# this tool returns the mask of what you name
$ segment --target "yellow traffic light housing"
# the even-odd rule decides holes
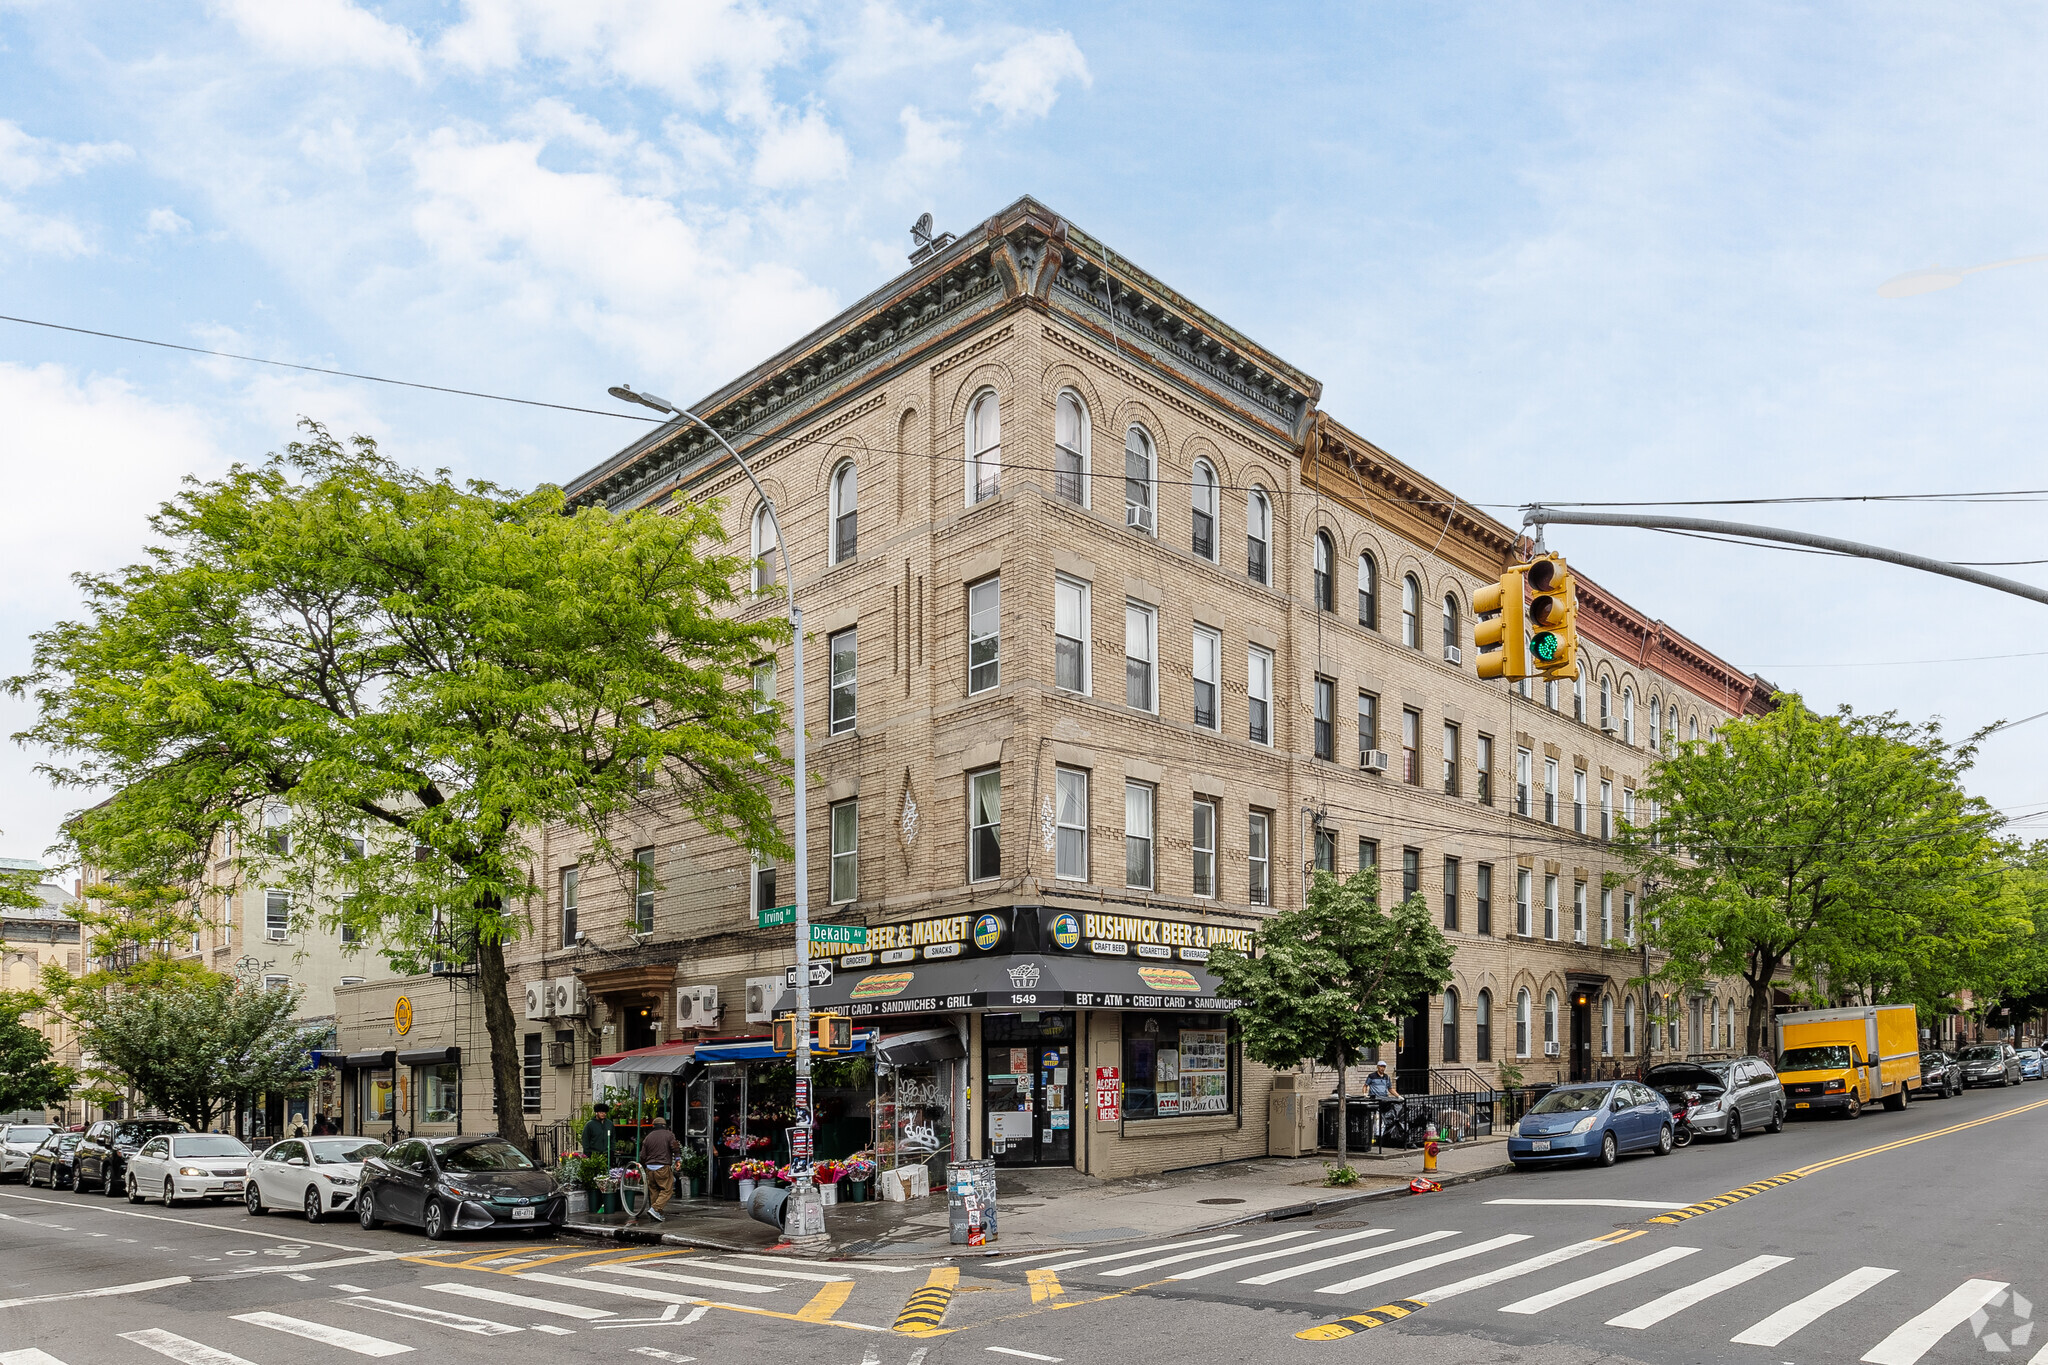
[[[1517,680],[1531,676],[1526,648],[1525,577],[1530,566],[1518,563],[1503,570],[1498,583],[1475,590],[1471,604],[1478,619],[1474,632],[1476,673],[1479,678]]]
[[[778,1054],[794,1054],[797,1049],[796,1019],[792,1015],[773,1019],[771,1026],[771,1049]]]
[[[1538,557],[1527,566],[1527,581],[1531,595],[1525,612],[1529,631],[1528,656],[1533,673],[1548,680],[1577,679],[1576,586],[1563,557],[1552,552]]]
[[[834,1054],[850,1052],[853,1046],[851,1020],[848,1016],[826,1013],[816,1016],[817,1030],[814,1051],[825,1054]]]

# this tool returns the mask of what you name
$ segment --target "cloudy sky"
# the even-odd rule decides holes
[[[2009,266],[1915,299],[1883,299],[1876,286],[1904,270],[2047,253],[2048,14],[2034,6],[1078,5],[761,4],[643,0],[98,4],[90,0],[0,0],[0,313],[311,364],[602,408],[605,385],[627,379],[683,399],[704,392],[900,271],[918,212],[958,230],[1030,192],[1321,380],[1328,411],[1475,502],[1646,501],[2021,489],[2046,485],[2048,264]],[[135,557],[149,511],[179,480],[278,447],[301,415],[376,436],[400,459],[522,485],[568,478],[615,449],[637,426],[199,358],[0,322],[0,457],[12,494],[0,547],[0,675],[25,665],[28,633],[75,609],[69,574]],[[1558,529],[1550,541],[1615,590],[1723,655],[1824,703],[1942,717],[1955,733],[2048,707],[2036,678],[2048,651],[2048,608],[1898,568],[1626,531]],[[1961,560],[2048,559],[2037,503],[1844,504],[1725,511]],[[1988,739],[1972,785],[2014,815],[2048,807],[2048,719]],[[0,853],[36,857],[77,797],[48,789],[28,752],[0,752]],[[29,720],[7,700],[0,733]]]

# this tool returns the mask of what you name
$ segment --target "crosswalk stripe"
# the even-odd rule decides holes
[[[904,1265],[888,1265],[854,1262],[842,1262],[844,1268],[876,1273],[899,1274],[930,1270],[930,1262]],[[726,1259],[760,1262],[776,1265],[789,1265],[789,1258],[737,1253],[733,1253]]]
[[[1912,1365],[1954,1327],[1966,1320],[2009,1287],[2009,1283],[1972,1278],[1964,1282],[1935,1304],[1899,1327],[1860,1360],[1868,1365]]]
[[[530,1281],[656,1302],[695,1305],[709,1302],[701,1297],[684,1295],[635,1285],[614,1283],[593,1279],[577,1279],[552,1272],[525,1272],[517,1278],[522,1282]]]
[[[794,1270],[782,1267],[772,1268],[737,1264],[729,1260],[694,1259],[686,1263],[693,1267],[714,1269],[731,1273],[773,1277],[794,1280],[823,1283],[852,1282],[856,1278],[848,1275],[824,1274]]]
[[[457,1282],[424,1285],[430,1291],[451,1294],[482,1301],[585,1320],[609,1318],[615,1315],[612,1310],[588,1307],[568,1302],[509,1292],[487,1287]]]
[[[1680,1247],[1667,1248],[1609,1270],[1505,1306],[1498,1311],[1520,1314],[1536,1314],[1609,1286],[1644,1274],[1698,1252],[1698,1247]]]
[[[519,1327],[439,1309],[371,1296],[357,1296],[341,1300],[346,1305],[368,1311],[435,1324],[476,1335],[489,1336],[507,1335],[521,1331]]]
[[[242,1358],[159,1328],[119,1333],[121,1338],[186,1365],[251,1365]],[[0,1356],[0,1362],[8,1358]]]
[[[788,1286],[777,1284],[769,1285],[685,1274],[621,1264],[607,1265],[581,1268],[578,1273],[588,1275],[620,1275],[673,1282],[749,1294],[766,1294],[778,1292]]]
[[[1176,1243],[1164,1243],[1107,1254],[1059,1263],[1046,1268],[1056,1271],[1065,1271],[1087,1266],[1129,1259],[1176,1247],[1185,1248],[1222,1242],[1238,1240],[1241,1234],[1223,1234],[1192,1241]]]
[[[696,1358],[675,1353],[652,1347],[640,1347],[633,1350],[635,1354],[646,1356],[679,1365],[687,1365]]]
[[[413,1347],[336,1327],[266,1311],[232,1315],[233,1320],[268,1328],[366,1356],[383,1357],[412,1352]]]
[[[1576,1243],[1479,1275],[1416,1293],[1411,1297],[1430,1304],[1549,1268],[1580,1256],[1616,1244],[1608,1236]]]
[[[1608,1320],[1606,1325],[1638,1329],[1648,1328],[1681,1311],[1724,1291],[1756,1278],[1781,1265],[1789,1263],[1793,1258],[1775,1255],[1760,1255],[1685,1287],[1679,1288]]]
[[[1301,1265],[1288,1267],[1240,1280],[1239,1284],[1256,1285],[1267,1285],[1308,1274],[1336,1265],[1345,1264],[1418,1245],[1430,1243],[1459,1235],[1456,1231],[1434,1231],[1387,1244],[1323,1258]]]
[[[37,1348],[24,1348],[0,1353],[0,1365],[66,1365],[62,1361]]]
[[[1847,1303],[1898,1272],[1893,1269],[1866,1266],[1841,1277],[1830,1284],[1778,1310],[1731,1339],[1732,1343],[1765,1346],[1775,1346],[1834,1309]]]
[[[1298,1254],[1384,1235],[1392,1230],[1385,1228],[1374,1228],[1249,1256],[1238,1257],[1190,1269],[1168,1277],[1172,1280],[1192,1280],[1258,1262]]]
[[[1184,1251],[1171,1255],[1116,1268],[1103,1273],[1111,1277],[1136,1275],[1156,1268],[1211,1256],[1214,1252],[1207,1249],[1189,1252]],[[1315,1229],[1300,1229],[1239,1244],[1236,1249],[1246,1249],[1297,1240],[1314,1234]],[[1289,1254],[1294,1248],[1290,1249],[1273,1255]]]
[[[1506,1234],[1471,1246],[1458,1248],[1383,1268],[1358,1277],[1319,1288],[1316,1292],[1326,1294],[1348,1293],[1446,1263],[1469,1258],[1532,1239],[1530,1234]]]

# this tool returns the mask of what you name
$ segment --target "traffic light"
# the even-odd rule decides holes
[[[1476,674],[1481,679],[1522,679],[1530,675],[1525,643],[1525,578],[1530,566],[1516,563],[1503,571],[1497,583],[1474,591],[1471,606],[1478,617],[1474,633]]]
[[[778,1054],[794,1054],[797,1049],[796,1019],[792,1014],[774,1019],[771,1025],[771,1049]]]
[[[826,1013],[816,1016],[817,1032],[814,1050],[826,1054],[846,1053],[852,1050],[852,1024],[848,1016]]]
[[[1548,680],[1577,679],[1576,587],[1563,556],[1552,553],[1538,557],[1528,565],[1527,578],[1531,594],[1527,609],[1529,661],[1535,674]]]

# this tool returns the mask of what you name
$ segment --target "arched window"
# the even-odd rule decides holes
[[[768,505],[764,503],[753,516],[751,530],[751,551],[753,558],[752,582],[755,589],[773,588],[776,582],[776,563],[777,541],[772,514]]]
[[[1573,679],[1573,719],[1583,723],[1586,717],[1585,703],[1586,697],[1584,675],[1582,670]]]
[[[1402,643],[1412,649],[1420,649],[1419,637],[1420,584],[1413,575],[1405,575],[1402,584]]]
[[[1090,424],[1085,406],[1076,391],[1068,389],[1059,392],[1056,409],[1054,491],[1056,496],[1077,505],[1087,505]]]
[[[1457,648],[1460,642],[1459,613],[1458,602],[1455,595],[1447,594],[1443,600],[1442,609],[1442,641],[1447,662],[1450,657],[1450,651]]]
[[[1326,612],[1333,611],[1334,546],[1327,532],[1318,531],[1314,539],[1313,587],[1315,604],[1318,609]]]
[[[1193,464],[1191,482],[1191,549],[1196,556],[1212,562],[1218,557],[1219,544],[1216,534],[1217,512],[1217,476],[1207,460],[1197,459]]]
[[[1270,585],[1271,505],[1265,490],[1255,484],[1247,494],[1247,574],[1254,582]]]
[[[1611,996],[1603,995],[1601,1002],[1601,1016],[1600,1047],[1603,1056],[1613,1056],[1614,1001]]]
[[[1622,741],[1627,744],[1634,744],[1634,702],[1632,688],[1624,686],[1622,693]]]
[[[1623,1013],[1623,1050],[1625,1055],[1633,1056],[1636,1051],[1636,1006],[1633,996],[1624,998]]]
[[[1699,738],[1699,721],[1697,715],[1691,715],[1688,722],[1688,742],[1696,742]]]
[[[1668,754],[1674,751],[1678,741],[1679,723],[1678,708],[1675,701],[1668,705],[1666,716],[1666,723],[1659,746],[1661,751]]]
[[[1460,1061],[1459,1038],[1459,997],[1455,988],[1447,988],[1445,993],[1441,1021],[1442,1043],[1442,1061],[1448,1063]]]
[[[858,484],[857,468],[852,460],[840,464],[834,472],[830,485],[832,530],[830,562],[835,564],[854,558],[857,547]]]
[[[1646,718],[1648,729],[1645,738],[1647,747],[1655,752],[1659,747],[1658,734],[1660,719],[1660,699],[1654,694],[1649,698]]]
[[[1358,560],[1358,618],[1361,625],[1374,630],[1378,630],[1377,599],[1377,563],[1370,553],[1362,553]]]
[[[1680,1045],[1680,1020],[1674,995],[1666,994],[1662,1000],[1662,1015],[1667,1036],[1667,1048],[1672,1051],[1677,1051]]]
[[[999,401],[994,391],[985,391],[974,399],[969,411],[967,426],[967,500],[970,506],[995,495],[1000,490],[1001,445]]]
[[[1527,988],[1518,988],[1516,999],[1515,1034],[1516,1057],[1529,1057],[1531,1011],[1531,999]]]
[[[1546,1055],[1551,1055],[1557,1050],[1558,1040],[1558,1017],[1559,1001],[1555,990],[1546,992],[1544,1022],[1544,1039]]]
[[[1600,726],[1604,730],[1611,728],[1612,722],[1612,691],[1610,678],[1603,674],[1599,680],[1598,697],[1598,717]]]
[[[1153,440],[1142,426],[1133,425],[1126,431],[1126,527],[1149,535],[1155,533],[1156,470]]]
[[[1492,1060],[1491,1025],[1492,996],[1489,989],[1481,989],[1476,996],[1475,1038],[1476,1060],[1487,1063]]]

